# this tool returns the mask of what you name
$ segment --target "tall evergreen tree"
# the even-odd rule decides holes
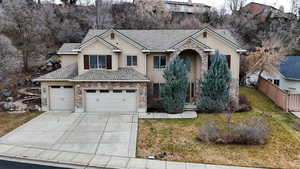
[[[201,96],[199,101],[198,104],[199,109],[205,112],[213,113],[216,112],[221,112],[225,111],[225,110],[228,105],[230,101],[230,96],[229,91],[231,79],[231,74],[225,57],[216,52],[216,54],[211,58],[212,60],[209,70],[205,73],[204,78],[200,83]]]
[[[172,113],[182,113],[183,111],[186,100],[187,94],[188,83],[187,70],[186,65],[185,65],[183,60],[178,57],[171,61],[171,62],[165,70],[163,76],[165,78],[166,82],[165,86],[161,89],[161,93],[162,101],[164,107],[167,112]]]

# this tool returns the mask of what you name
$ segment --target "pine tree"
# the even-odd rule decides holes
[[[205,73],[204,78],[200,83],[201,96],[199,101],[198,104],[198,108],[202,111],[212,113],[217,112],[221,112],[225,111],[226,107],[229,106],[230,98],[229,90],[230,86],[231,78],[231,74],[226,61],[225,57],[216,52],[217,53],[213,56],[211,65],[208,71],[208,72]]]
[[[161,89],[161,95],[163,106],[166,111],[170,113],[182,113],[183,111],[186,100],[187,94],[188,83],[187,70],[186,65],[185,65],[183,60],[178,57],[171,61],[171,62],[165,70],[163,76],[165,78],[166,82],[165,86]]]

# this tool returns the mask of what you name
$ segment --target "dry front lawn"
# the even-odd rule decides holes
[[[296,129],[294,124],[300,124],[300,120],[293,116],[283,111],[276,106],[265,96],[253,89],[241,88],[241,94],[246,96],[252,104],[253,109],[251,112],[234,114],[233,119],[235,121],[243,120],[251,115],[256,115],[265,117],[272,130],[271,134],[266,145],[257,146],[237,145],[219,145],[209,144],[198,141],[196,137],[200,126],[205,119],[212,118],[220,121],[224,119],[224,115],[220,114],[199,114],[198,118],[194,120],[139,120],[139,127],[138,146],[137,153],[138,157],[146,158],[149,156],[155,155],[164,160],[206,163],[213,164],[232,165],[254,167],[279,168],[293,169],[300,168],[300,134]]]
[[[9,132],[15,129],[25,123],[36,117],[42,113],[40,112],[30,112],[22,114],[9,114],[6,112],[0,112],[0,137],[3,136]]]

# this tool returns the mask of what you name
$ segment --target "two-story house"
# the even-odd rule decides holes
[[[240,53],[244,51],[234,39],[228,30],[214,29],[205,26],[205,28],[193,30],[90,30],[81,43],[66,43],[57,51],[61,58],[62,68],[36,79],[41,82],[42,100],[42,110],[47,111],[102,112],[120,112],[124,111],[141,112],[146,112],[148,107],[152,107],[159,99],[159,92],[165,81],[163,77],[163,71],[171,60],[176,57],[180,57],[191,62],[188,75],[190,82],[188,93],[187,103],[193,104],[198,100],[201,90],[198,89],[199,82],[203,77],[209,66],[209,59],[216,50],[227,57],[228,63],[232,74],[231,95],[238,103]]]

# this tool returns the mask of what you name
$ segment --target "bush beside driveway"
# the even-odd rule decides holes
[[[224,117],[222,114],[199,114],[197,119],[193,120],[140,120],[139,125],[138,146],[137,153],[138,157],[146,158],[155,155],[158,159],[167,160],[193,162],[215,164],[232,165],[252,167],[281,168],[299,168],[300,160],[300,146],[299,133],[293,125],[299,122],[296,118],[283,111],[275,105],[265,96],[254,89],[242,88],[240,90],[241,95],[245,95],[251,103],[253,110],[245,113],[237,113],[233,115],[233,120],[237,122],[245,119],[252,115],[256,115],[264,118],[271,127],[272,131],[267,144],[258,146],[236,145],[223,145],[207,144],[197,140],[198,131],[204,120],[211,118],[217,121],[222,121]]]

